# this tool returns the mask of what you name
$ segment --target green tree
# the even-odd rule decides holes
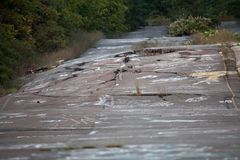
[[[139,27],[140,26],[145,26],[147,24],[146,21],[146,20],[151,12],[153,11],[154,5],[153,1],[151,0],[125,0],[125,2],[129,9],[126,17],[126,22],[130,29],[131,30],[133,30]]]
[[[235,16],[236,18],[240,18],[240,8],[239,10],[240,6],[240,0],[229,0],[228,3],[228,13],[231,15]]]
[[[90,0],[92,1],[87,1],[87,3],[82,3],[82,4],[79,9],[80,15],[82,15],[83,19],[83,24],[82,28],[89,31],[93,30],[97,30],[102,31],[108,34],[111,34],[117,31],[124,31],[127,29],[124,23],[125,23],[125,14],[128,8],[124,5],[122,0],[111,0],[113,1],[105,0]]]

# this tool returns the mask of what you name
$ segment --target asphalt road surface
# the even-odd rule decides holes
[[[240,82],[239,74],[236,70],[235,57],[230,48],[219,45],[187,46],[182,44],[188,41],[190,37],[167,37],[165,27],[148,27],[124,36],[122,39],[104,39],[78,59],[69,61],[54,69],[37,75],[35,79],[26,85],[17,93],[0,98],[0,159],[7,160],[111,160],[240,160]]]

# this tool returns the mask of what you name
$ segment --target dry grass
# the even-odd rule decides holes
[[[136,91],[136,96],[141,96],[142,95],[140,87],[139,82],[137,79],[135,83]]]
[[[86,145],[88,146],[83,146],[82,149],[96,149],[98,147],[91,145]]]
[[[8,88],[6,89],[0,86],[0,97],[4,96],[10,93],[16,93],[19,88],[18,86],[16,86],[18,87],[14,86],[10,88]]]
[[[18,77],[20,77],[24,76],[24,77],[20,79],[16,79],[11,88],[5,88],[0,85],[0,96],[3,96],[9,93],[13,93],[17,91],[22,85],[32,80],[31,78],[26,78],[27,76],[25,75],[38,72],[38,70],[43,71],[46,69],[50,69],[55,67],[62,63],[61,62],[72,59],[78,57],[84,52],[95,45],[97,41],[98,41],[104,37],[103,33],[99,32],[89,32],[79,31],[74,33],[71,37],[70,43],[68,47],[51,53],[46,53],[43,55],[38,55],[21,65],[17,67],[17,73]]]
[[[0,87],[0,97],[5,95],[6,94],[6,90],[4,88]]]
[[[120,144],[110,144],[105,146],[107,148],[122,148],[124,146]]]
[[[199,33],[192,35],[192,44],[214,44],[219,43],[234,42],[238,42],[238,40],[234,33],[230,31],[224,30],[220,30],[215,33],[211,35],[207,35],[203,33]]]
[[[100,32],[93,32],[87,33],[89,32],[78,31],[80,32],[75,33],[72,37],[71,43],[68,48],[62,49],[55,52],[50,53],[46,53],[41,59],[40,66],[47,66],[49,67],[58,65],[62,60],[67,60],[79,57],[80,55],[88,49],[92,47],[96,42],[104,37],[104,35]]]

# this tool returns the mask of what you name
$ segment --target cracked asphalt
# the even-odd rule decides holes
[[[239,74],[236,69],[236,59],[230,47],[218,45],[202,45],[190,46],[182,45],[188,41],[190,37],[167,37],[165,27],[147,27],[138,31],[127,34],[121,39],[103,39],[96,46],[85,53],[82,57],[67,62],[52,70],[37,75],[34,80],[27,84],[17,93],[0,98],[0,159],[19,160],[80,160],[135,160],[139,159],[150,160],[240,160],[240,82]]]

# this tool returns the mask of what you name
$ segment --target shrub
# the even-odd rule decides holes
[[[192,36],[192,44],[213,44],[217,43],[234,42],[238,42],[240,40],[239,35],[240,34],[236,33],[226,30],[220,30],[214,29],[212,30],[206,31],[201,33],[197,33],[193,35]]]
[[[151,26],[167,25],[171,24],[170,23],[170,19],[166,17],[158,15],[152,15],[152,17],[151,15],[147,21],[148,25]]]
[[[239,41],[240,41],[240,33],[234,33],[235,38]]]
[[[176,21],[170,24],[169,29],[169,34],[173,36],[177,36],[190,35],[194,33],[206,31],[210,29],[214,26],[212,21],[210,20],[212,19],[201,17],[193,17],[191,16],[187,18],[183,18]]]

